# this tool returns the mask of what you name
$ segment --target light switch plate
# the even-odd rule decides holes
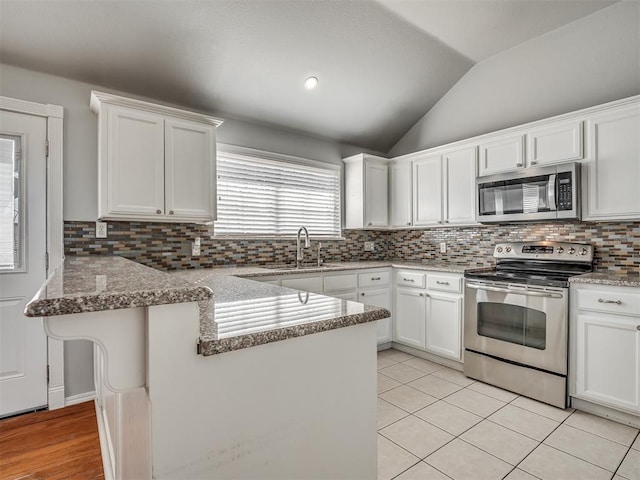
[[[98,238],[107,238],[107,222],[104,222],[96,221],[95,237]]]

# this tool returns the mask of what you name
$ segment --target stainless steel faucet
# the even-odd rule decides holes
[[[302,248],[310,248],[310,242],[309,235],[308,231],[306,227],[303,226],[298,229],[297,235],[297,247],[296,264],[296,268],[300,268],[304,257]],[[305,236],[305,240],[304,247],[301,247],[301,232],[304,232]]]

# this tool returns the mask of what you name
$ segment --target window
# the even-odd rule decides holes
[[[318,162],[237,147],[223,146],[218,153],[217,164],[217,220],[214,225],[214,236],[295,236],[300,226],[306,226],[313,237],[339,237],[341,233],[340,186],[340,167],[336,165],[325,165]]]
[[[0,270],[7,271],[21,271],[23,266],[24,249],[23,244],[23,228],[21,222],[21,204],[20,200],[22,187],[21,146],[21,137],[8,135],[0,134]]]

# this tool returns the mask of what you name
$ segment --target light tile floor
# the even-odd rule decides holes
[[[391,348],[378,353],[378,480],[430,480],[434,479],[475,480],[572,480],[595,479],[640,480],[640,437],[637,429],[572,409],[562,410],[465,377],[462,373]]]

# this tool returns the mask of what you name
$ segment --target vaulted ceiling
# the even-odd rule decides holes
[[[153,98],[214,114],[255,121],[386,152],[477,62],[616,2],[609,0],[421,0],[162,0],[156,1],[134,0],[0,0],[0,62],[75,79],[107,88]],[[310,74],[320,78],[317,89],[307,92],[302,83]]]

